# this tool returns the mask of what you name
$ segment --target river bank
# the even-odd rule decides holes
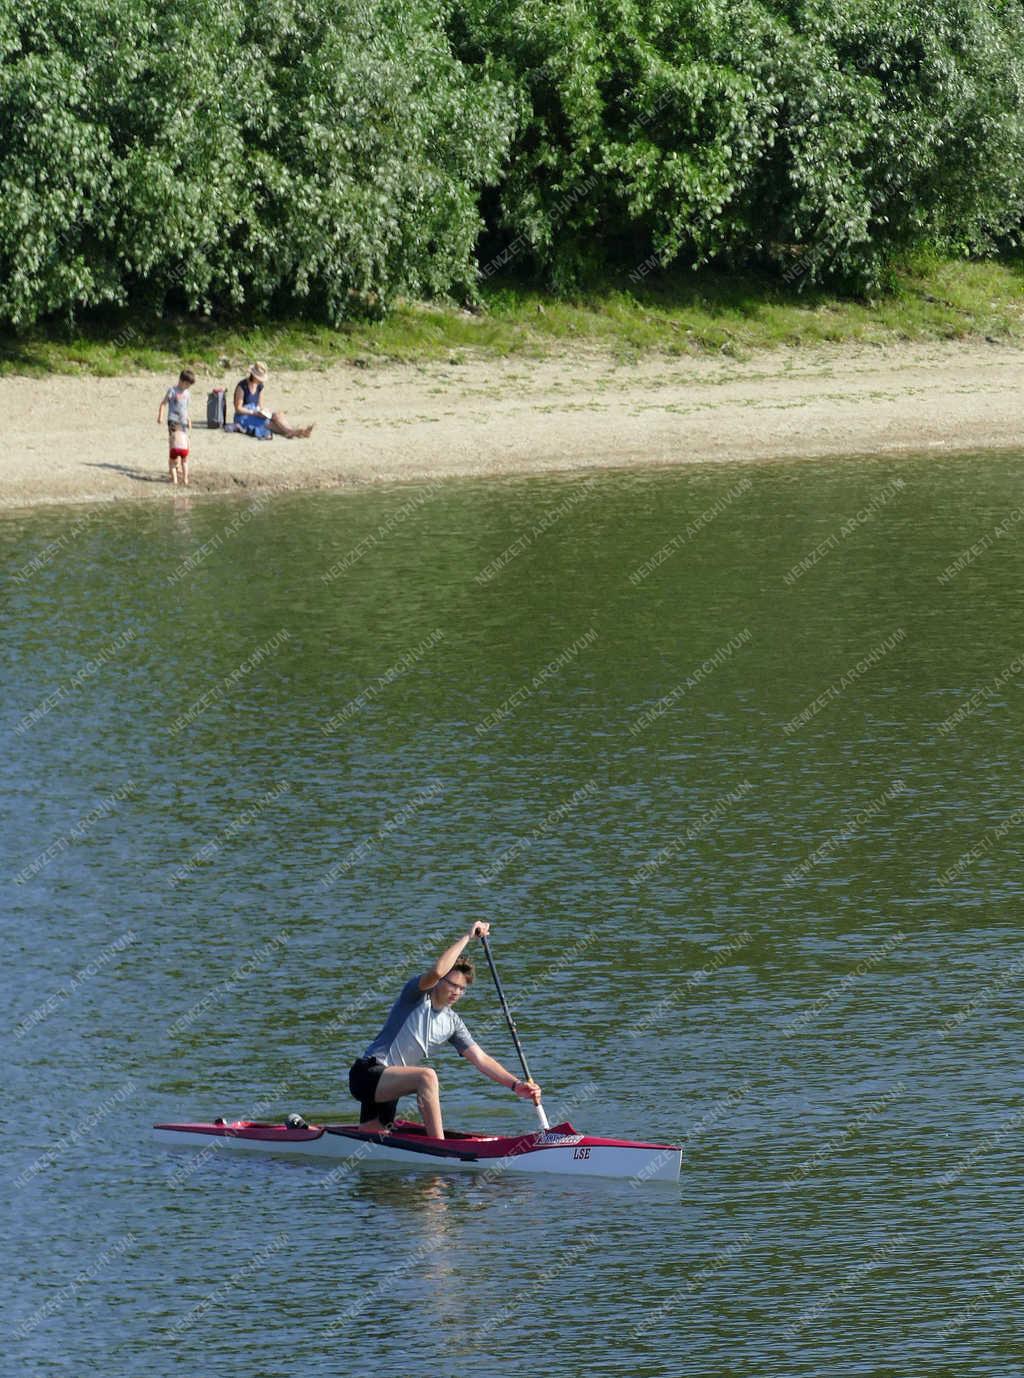
[[[462,476],[500,476],[593,468],[935,450],[961,451],[1024,445],[1020,402],[1024,373],[1024,352],[1014,344],[973,342],[883,346],[831,345],[767,351],[749,359],[647,356],[631,363],[595,350],[533,360],[473,359],[458,363],[341,365],[316,371],[272,372],[266,395],[295,424],[316,422],[311,440],[260,443],[238,435],[207,432],[202,421],[208,387],[236,382],[235,376],[200,377],[193,391],[192,490],[195,494],[305,489]],[[71,377],[0,377],[0,406],[5,422],[5,460],[0,477],[0,505],[7,508],[115,500],[165,500],[173,490],[167,480],[166,432],[155,425],[157,406],[171,377],[148,374],[117,378]]]

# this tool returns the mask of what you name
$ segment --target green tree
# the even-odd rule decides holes
[[[524,258],[555,285],[569,285],[592,265],[635,263],[652,254],[658,262],[791,263],[799,251],[808,280],[826,275],[867,286],[880,281],[893,257],[925,242],[956,252],[985,252],[999,236],[1016,234],[1024,207],[1024,10],[1003,0],[816,0],[792,4],[745,0],[555,0],[504,6],[485,0],[464,0],[451,25],[457,52],[469,63],[486,56],[517,95],[518,124],[492,225],[506,239],[528,246]]]
[[[480,185],[497,177],[512,127],[511,103],[482,66],[466,69],[452,57],[438,12],[428,0],[273,0],[257,8],[234,0],[181,0],[171,8],[142,0],[26,0],[21,10],[3,6],[0,37],[0,318],[17,323],[107,303],[141,302],[211,310],[226,304],[264,306],[299,299],[332,321],[365,298],[471,290]]]

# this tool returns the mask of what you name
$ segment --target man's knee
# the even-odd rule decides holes
[[[419,1080],[419,1093],[429,1095],[436,1095],[439,1089],[439,1079],[436,1071],[432,1068],[424,1068],[420,1069]]]

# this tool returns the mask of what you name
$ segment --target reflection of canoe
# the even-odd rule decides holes
[[[485,1136],[447,1131],[444,1140],[428,1138],[419,1124],[398,1120],[392,1133],[371,1133],[350,1125],[310,1126],[304,1129],[258,1122],[159,1124],[154,1127],[156,1141],[167,1147],[198,1148],[249,1152],[294,1158],[399,1163],[436,1170],[481,1170],[498,1176],[506,1172],[630,1178],[639,1184],[648,1181],[677,1181],[682,1161],[679,1147],[581,1135],[567,1121],[546,1131],[513,1136]]]

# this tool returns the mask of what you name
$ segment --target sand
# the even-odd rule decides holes
[[[550,359],[335,368],[271,375],[264,397],[296,424],[316,421],[312,439],[261,441],[204,429],[207,389],[237,377],[201,378],[193,389],[192,489],[195,495],[328,487],[460,476],[528,474],[592,468],[1024,447],[1021,405],[1024,351],[997,343],[807,348],[764,353],[745,361],[709,357],[651,358],[628,364],[592,352]],[[6,430],[0,501],[3,508],[115,500],[166,500],[175,490],[168,484],[166,430],[156,424],[157,405],[171,378],[138,375],[116,379],[74,377],[0,378],[0,409]]]

